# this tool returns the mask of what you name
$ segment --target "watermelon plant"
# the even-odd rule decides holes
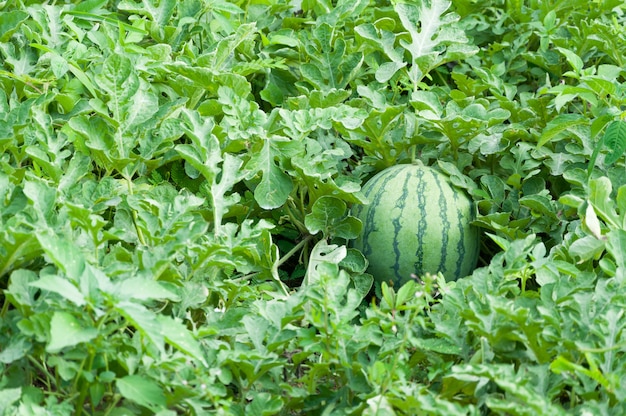
[[[371,202],[366,206],[360,205],[354,209],[354,215],[363,222],[363,231],[354,243],[354,247],[360,250],[369,262],[369,271],[376,280],[398,287],[410,279],[429,273],[434,274],[441,273],[452,281],[470,275],[477,263],[479,253],[480,237],[478,229],[470,225],[474,218],[473,204],[463,190],[454,189],[444,174],[418,162],[411,164],[398,165],[387,168],[370,179],[363,187],[363,193]]]
[[[626,415],[626,121],[626,9],[622,0],[481,0],[145,0],[0,0],[0,415],[205,415]]]

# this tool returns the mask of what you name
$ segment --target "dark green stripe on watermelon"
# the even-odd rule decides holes
[[[452,187],[447,177],[434,169],[420,164],[392,166],[376,175],[364,185],[363,191],[370,205],[353,207],[353,214],[363,222],[363,231],[360,237],[354,242],[354,246],[362,251],[370,263],[369,270],[378,281],[385,281],[398,286],[410,279],[412,275],[441,272],[449,280],[455,280],[471,273],[475,267],[478,255],[479,239],[478,230],[470,225],[473,215],[472,203],[463,191]]]
[[[417,222],[416,237],[418,241],[423,241],[424,235],[427,225],[426,220],[427,216],[426,209],[427,204],[425,192],[426,181],[424,179],[424,170],[417,170],[413,172],[416,176],[416,188],[415,190],[417,198],[417,205],[413,208],[419,210],[419,214],[417,217]],[[418,244],[416,247],[416,260],[414,265],[415,274],[424,269],[424,245]],[[394,277],[394,281],[405,280],[405,276],[403,276],[399,273],[396,273]],[[411,169],[406,171],[408,177],[412,173]],[[398,269],[399,265],[395,268]]]
[[[432,175],[433,181],[436,185],[439,191],[439,199],[438,203],[442,213],[448,212],[447,199],[445,195],[445,191],[442,187],[440,177],[436,175]],[[443,225],[441,230],[442,236],[442,247],[448,247],[448,234],[447,230],[450,230],[451,224],[446,215],[441,215],[442,225]],[[444,256],[442,256],[439,265],[438,270],[445,270],[446,265]],[[454,193],[453,196],[457,196]]]

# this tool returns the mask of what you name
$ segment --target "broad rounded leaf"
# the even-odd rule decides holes
[[[152,380],[146,378],[138,375],[130,375],[117,380],[116,385],[123,397],[142,406],[155,410],[160,409],[166,406],[166,400],[162,390],[157,383]]]
[[[312,212],[305,217],[305,225],[311,234],[316,234],[320,231],[323,231],[332,226],[332,224],[344,216],[347,208],[346,203],[337,198],[330,196],[323,196],[313,203]]]
[[[79,321],[72,315],[66,312],[54,312],[50,324],[50,341],[46,347],[46,351],[52,353],[59,352],[62,348],[73,346],[81,343],[88,342],[95,338],[98,334],[97,328],[88,328],[82,327]]]

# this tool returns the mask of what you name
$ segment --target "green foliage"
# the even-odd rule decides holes
[[[391,2],[368,0],[239,1],[199,0],[47,2],[18,0],[0,2],[0,413],[4,415],[343,414],[387,415],[570,414],[626,414],[625,332],[626,238],[625,9],[620,0],[507,1],[445,0]],[[359,187],[379,170],[417,158],[449,175],[453,184],[470,192],[478,213],[475,224],[483,230],[480,266],[471,276],[449,284],[440,276],[422,275],[400,287],[375,286],[362,253],[349,246],[363,225],[348,213],[353,205],[367,203]]]

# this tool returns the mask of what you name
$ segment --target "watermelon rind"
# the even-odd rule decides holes
[[[478,229],[470,224],[474,218],[474,206],[464,190],[453,187],[448,177],[434,168],[418,163],[392,166],[373,176],[363,187],[362,191],[369,201],[368,205],[355,205],[351,212],[363,222],[363,230],[352,246],[361,251],[369,262],[368,272],[379,282],[385,282],[394,286],[400,286],[410,279],[429,274],[442,273],[447,280],[456,280],[472,273],[477,263],[480,237]]]

